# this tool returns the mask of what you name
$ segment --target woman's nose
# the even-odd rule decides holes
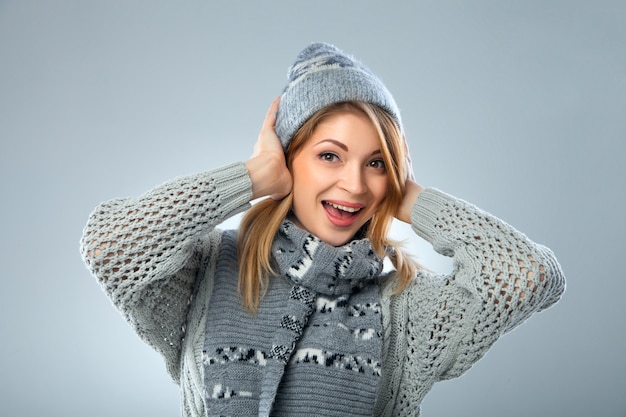
[[[365,191],[366,187],[365,179],[363,171],[360,166],[346,166],[342,173],[342,176],[340,184],[342,188],[349,192],[353,194],[361,194]]]

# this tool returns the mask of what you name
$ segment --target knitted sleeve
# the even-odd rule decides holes
[[[509,225],[472,205],[434,189],[427,189],[420,194],[412,213],[412,226],[415,232],[430,242],[438,253],[455,258],[453,272],[447,276],[438,276],[422,271],[411,286],[392,303],[391,309],[393,333],[400,342],[394,347],[398,353],[398,344],[404,346],[404,353],[392,355],[404,372],[391,377],[398,379],[391,391],[395,399],[395,415],[413,415],[427,392],[434,382],[459,376],[483,356],[496,339],[524,321],[533,313],[548,308],[559,299],[565,287],[565,281],[558,263],[550,250],[533,242]]]
[[[84,261],[112,301],[141,338],[163,355],[170,373],[174,379],[178,379],[181,343],[184,336],[187,315],[198,273],[219,241],[214,233],[209,233],[215,226],[236,213],[246,209],[252,196],[249,176],[243,164],[237,163],[205,173],[179,178],[161,185],[138,198],[115,199],[101,204],[90,215],[81,240],[81,254]]]

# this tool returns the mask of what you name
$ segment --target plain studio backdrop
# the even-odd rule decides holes
[[[333,43],[364,61],[389,87],[401,108],[418,181],[475,203],[554,250],[566,274],[569,286],[561,302],[506,335],[462,378],[437,384],[423,403],[423,416],[626,416],[626,287],[624,275],[624,158],[626,130],[626,4],[621,1],[198,1],[14,1],[0,1],[0,228],[0,336],[0,416],[178,416],[180,395],[159,357],[132,332],[82,263],[77,245],[89,213],[101,201],[120,196],[136,196],[169,179],[248,158],[269,103],[283,90],[287,69],[301,48],[316,40]],[[401,224],[393,228],[425,265],[444,271],[451,265]]]

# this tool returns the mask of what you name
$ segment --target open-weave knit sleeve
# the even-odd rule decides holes
[[[223,220],[247,208],[252,195],[249,177],[244,166],[238,163],[205,173],[179,178],[164,184],[137,198],[116,199],[100,204],[90,216],[81,240],[81,254],[90,271],[98,280],[106,293],[140,337],[164,356],[170,374],[176,379],[182,339],[185,331],[186,319],[198,272],[219,239],[210,231]]]
[[[412,225],[417,234],[431,242],[435,251],[454,258],[453,272],[446,276],[438,276],[422,271],[411,286],[393,301],[391,311],[394,331],[404,328],[396,338],[405,340],[400,344],[407,350],[401,354],[391,354],[403,371],[390,376],[390,396],[394,397],[395,408],[393,415],[415,415],[424,396],[436,381],[460,376],[483,356],[496,339],[524,321],[533,313],[547,308],[558,300],[565,288],[565,281],[559,265],[551,251],[545,247],[535,243],[509,225],[472,205],[433,189],[428,189],[421,193],[412,213]]]

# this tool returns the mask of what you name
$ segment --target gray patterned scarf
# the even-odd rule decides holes
[[[244,311],[236,292],[237,282],[236,237],[233,231],[224,234],[207,320],[203,364],[207,415],[311,416],[371,415],[380,381],[382,349],[382,322],[377,281],[382,269],[382,260],[376,256],[368,239],[355,240],[341,247],[330,246],[286,220],[279,231],[273,245],[273,256],[281,276],[270,279],[269,287],[256,315],[252,317]]]

